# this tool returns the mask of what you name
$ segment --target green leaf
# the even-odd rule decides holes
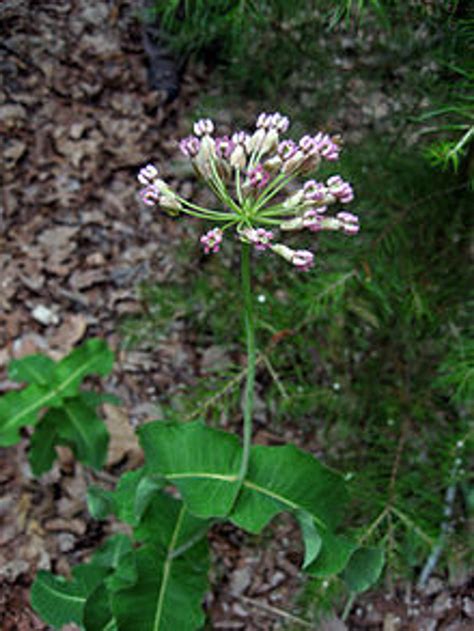
[[[179,518],[179,512],[182,508],[183,503],[162,492],[153,497],[139,525],[134,530],[135,537],[140,541],[160,546],[164,549],[168,549],[171,540],[175,537],[175,550],[183,546],[187,547],[196,542],[206,534],[210,521],[196,517],[186,510],[180,524],[179,531],[175,536],[175,525]]]
[[[357,545],[353,542],[345,537],[335,535],[329,532],[324,532],[320,531],[322,542],[321,548],[317,557],[305,570],[310,575],[319,578],[339,574],[346,566]]]
[[[19,429],[26,425],[35,425],[38,421],[38,414],[42,409],[52,406],[61,406],[65,397],[72,397],[77,394],[79,386],[85,376],[91,374],[105,375],[111,371],[113,364],[113,354],[108,348],[105,342],[99,339],[92,339],[73,351],[55,366],[54,378],[49,385],[39,385],[35,383],[19,392],[11,392],[0,398],[0,446],[11,446],[20,440]],[[20,371],[26,372],[26,368],[20,367]]]
[[[29,460],[34,474],[39,475],[50,469],[56,455],[54,445],[66,445],[73,450],[78,460],[97,469],[103,466],[106,458],[108,441],[108,432],[102,420],[97,417],[92,409],[84,405],[78,398],[65,400],[62,408],[52,409],[47,412],[33,434],[29,456]]]
[[[383,549],[373,547],[361,547],[353,553],[344,572],[343,577],[350,591],[355,592],[362,592],[370,588],[380,577],[385,562]]]
[[[154,527],[147,534],[147,538],[156,535],[157,544],[148,544],[137,550],[136,557],[138,578],[136,584],[126,589],[117,591],[111,596],[113,612],[117,620],[119,631],[194,631],[202,626],[205,618],[201,604],[208,587],[208,556],[207,543],[201,539],[187,547],[176,557],[175,553],[189,535],[192,518],[182,503],[164,495],[158,499],[153,500],[167,512],[162,511],[158,529],[154,521]],[[142,537],[148,528],[140,525]]]
[[[97,566],[114,570],[118,568],[122,559],[131,553],[133,549],[132,542],[128,536],[122,534],[118,534],[109,538],[92,556],[91,563]]]
[[[69,399],[64,402],[63,410],[55,410],[61,417],[61,422],[56,419],[58,441],[70,447],[74,452],[78,460],[96,469],[101,469],[106,459],[109,436],[104,422],[96,416],[94,411],[77,399]]]
[[[115,591],[126,588],[134,584],[137,579],[135,552],[134,546],[131,540],[125,535],[115,535],[107,540],[94,554],[90,562],[98,567],[106,568],[109,572],[105,578],[104,582],[109,592]]]
[[[68,623],[82,624],[83,610],[88,597],[102,581],[107,571],[103,568],[86,565],[82,565],[73,569],[73,580],[69,581],[59,576],[55,576],[49,572],[39,571],[31,589],[31,603],[34,610],[41,616],[43,620],[57,629]]]
[[[17,443],[20,439],[19,431],[22,426],[29,425],[35,425],[38,421],[38,413],[45,407],[61,401],[55,392],[44,386],[39,386],[34,384],[21,391],[8,393],[0,398],[0,446],[9,446]]]
[[[304,569],[310,565],[317,557],[321,548],[322,540],[310,514],[305,511],[299,511],[297,514],[297,518],[301,528],[305,549],[304,559],[302,568]]]
[[[115,505],[113,498],[113,493],[95,485],[88,488],[86,497],[88,510],[92,517],[97,520],[102,520],[106,519],[108,515],[114,512]]]
[[[93,338],[74,350],[57,364],[55,372],[55,378],[62,396],[75,396],[82,381],[87,375],[96,374],[104,376],[110,373],[113,367],[114,356],[113,352],[109,349],[105,341],[99,338]]]
[[[84,627],[88,631],[119,631],[111,609],[110,597],[109,592],[105,584],[100,584],[88,598],[84,607],[83,616]]]
[[[78,392],[77,397],[79,399],[85,404],[92,408],[95,408],[105,403],[109,403],[113,405],[119,405],[121,402],[120,398],[112,394],[106,393],[97,393],[93,391],[86,390],[82,390]]]
[[[145,468],[140,468],[134,471],[128,472],[122,475],[112,496],[114,503],[114,511],[119,519],[133,526],[137,526],[154,495],[164,486],[164,480],[155,476],[146,475]]]
[[[338,525],[343,515],[347,501],[347,492],[342,477],[323,465],[311,455],[302,451],[291,445],[279,447],[254,446],[251,450],[248,473],[243,485],[242,491],[229,518],[236,525],[250,532],[259,533],[277,513],[286,510],[296,514],[301,510],[306,511],[321,529],[331,529]]]
[[[35,476],[39,476],[50,470],[57,455],[55,447],[58,443],[57,428],[57,422],[64,418],[58,410],[49,410],[42,418],[39,424],[35,429],[30,441],[30,445],[28,458],[32,471]]]
[[[311,455],[289,445],[282,447],[253,446],[251,450],[248,473],[228,518],[236,525],[253,533],[259,533],[277,513],[288,510],[300,518],[306,545],[305,563],[314,575],[337,574],[344,568],[357,545],[330,532],[340,523],[347,501],[347,492],[342,477],[320,463]],[[205,427],[200,422],[185,424],[168,424],[160,422],[145,425],[140,433],[145,452],[147,469],[161,474],[178,486],[189,511],[200,517],[222,516],[235,496],[235,488],[242,450],[233,437],[223,432]]]
[[[221,431],[208,428],[198,421],[192,423],[176,424],[159,421],[146,424],[138,431],[145,454],[147,470],[153,473],[161,474],[178,487],[189,510],[197,516],[202,518],[226,516],[231,509],[239,489],[237,478],[241,457],[241,450],[237,437]]]
[[[23,382],[41,385],[50,385],[54,378],[55,362],[46,355],[37,355],[30,355],[17,360],[11,361],[8,367],[8,373],[9,379],[18,382]]]
[[[312,456],[290,445],[282,447],[252,446],[248,473],[234,507],[229,517],[233,523],[253,533],[258,533],[275,515],[284,510],[294,512],[305,510],[322,529],[336,527],[344,512],[347,494],[342,477],[321,464]],[[181,424],[169,424],[162,422],[154,422],[144,426],[139,432],[145,453],[147,470],[161,474],[178,486],[190,511],[197,516],[204,517],[223,516],[232,508],[238,489],[237,477],[242,451],[235,437],[224,432],[206,427],[200,422]]]

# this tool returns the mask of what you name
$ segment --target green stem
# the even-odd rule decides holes
[[[255,331],[251,282],[251,269],[250,258],[251,248],[250,244],[242,243],[241,268],[241,274],[244,308],[244,325],[246,337],[247,355],[247,376],[245,385],[243,409],[243,450],[241,464],[239,474],[239,481],[242,483],[247,473],[250,453],[252,430],[252,423],[256,361]]]

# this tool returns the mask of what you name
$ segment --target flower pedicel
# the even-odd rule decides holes
[[[350,236],[359,232],[358,216],[342,210],[334,216],[326,215],[329,205],[350,203],[354,197],[352,186],[339,175],[330,176],[325,183],[307,178],[295,192],[294,181],[307,175],[316,169],[322,160],[337,161],[340,150],[339,142],[320,131],[315,136],[305,135],[297,142],[279,137],[289,128],[289,119],[279,113],[261,113],[257,119],[255,131],[251,134],[241,131],[222,137],[214,136],[215,124],[209,119],[201,119],[192,126],[194,133],[178,143],[182,154],[190,160],[197,175],[204,179],[222,205],[222,210],[206,209],[182,198],[158,177],[158,170],[150,163],[139,171],[138,180],[144,187],[140,193],[142,201],[149,206],[158,205],[171,214],[183,213],[218,224],[199,239],[206,254],[218,252],[225,232],[233,228],[241,242],[252,244],[257,250],[271,250],[302,271],[308,271],[314,264],[314,254],[307,250],[295,250],[281,243],[274,243],[275,231],[340,231]],[[291,182],[293,191],[289,192],[287,187]]]

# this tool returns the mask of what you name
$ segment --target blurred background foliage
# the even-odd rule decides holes
[[[337,170],[354,185],[357,197],[353,209],[361,216],[362,230],[358,238],[318,234],[316,270],[301,276],[273,256],[256,256],[255,291],[259,330],[258,402],[273,429],[294,426],[319,446],[326,460],[348,475],[354,496],[352,521],[361,537],[384,545],[388,554],[386,581],[402,576],[417,579],[439,544],[444,555],[438,567],[455,575],[470,563],[466,536],[472,524],[474,506],[466,460],[473,441],[471,421],[474,391],[474,343],[472,335],[473,278],[470,271],[474,124],[473,100],[474,10],[469,2],[437,1],[340,0],[336,2],[268,0],[212,1],[157,1],[146,19],[157,19],[177,58],[205,64],[212,71],[209,94],[201,100],[196,114],[214,115],[218,122],[224,110],[235,120],[249,125],[249,109],[276,109],[292,116],[296,133],[316,127],[347,134],[350,139]],[[123,323],[126,342],[137,347],[163,337],[179,319],[203,349],[213,344],[226,348],[226,364],[207,374],[191,395],[173,399],[170,404],[187,418],[202,414],[215,423],[239,418],[240,384],[243,374],[239,312],[231,306],[239,302],[238,251],[230,243],[219,257],[202,258],[198,270],[195,263],[198,249],[183,250],[179,261],[186,282],[141,287],[147,313]],[[387,114],[388,124],[363,121],[359,130],[344,116],[356,85],[369,96],[374,87],[387,91],[395,105]],[[331,589],[312,583],[308,603],[321,602]],[[444,526],[447,501],[454,512],[448,531]],[[455,490],[454,499],[448,500],[447,489]]]

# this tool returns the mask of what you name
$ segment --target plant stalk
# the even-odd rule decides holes
[[[243,408],[243,448],[241,464],[238,478],[241,484],[247,474],[250,452],[252,433],[252,425],[256,363],[255,326],[253,308],[253,302],[251,280],[251,245],[243,242],[241,254],[241,277],[244,307],[244,328],[246,337],[247,359],[247,374],[244,393]]]

